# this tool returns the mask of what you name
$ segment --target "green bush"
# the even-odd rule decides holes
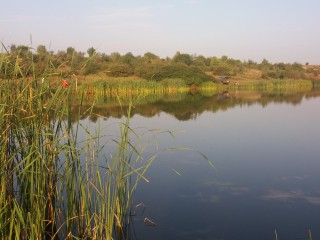
[[[212,66],[212,71],[213,75],[228,76],[234,75],[232,73],[232,68],[229,66],[225,64],[219,64],[221,65],[216,65]]]
[[[109,70],[108,75],[115,77],[125,77],[133,75],[134,71],[132,67],[130,65],[122,63],[115,63],[110,65],[109,66]]]
[[[263,72],[262,77],[262,78],[267,79],[271,78],[272,79],[283,79],[287,78],[287,71],[283,70],[280,70],[276,71],[267,71]]]
[[[191,65],[193,62],[192,57],[188,54],[182,54],[179,52],[177,52],[175,56],[173,58],[173,62],[178,63],[183,63],[187,65]]]
[[[183,79],[187,85],[198,85],[203,82],[212,80],[211,79],[211,78],[197,67],[192,66],[188,66],[184,64],[179,63],[173,64],[164,65],[154,69],[154,71],[149,73],[149,79],[160,81],[164,79],[172,78],[176,78]]]
[[[148,63],[141,63],[135,67],[134,72],[135,75],[142,78],[147,79],[152,79],[153,75],[159,70],[156,69],[161,68],[162,65],[160,64],[154,64],[150,63],[146,62]]]

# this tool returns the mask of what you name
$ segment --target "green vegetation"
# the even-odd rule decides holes
[[[154,79],[157,81],[161,81],[159,80],[174,78],[172,79],[178,78],[184,81],[186,85],[190,86],[195,85],[197,86],[202,83],[208,81],[212,81],[212,79],[199,68],[198,67],[190,66],[186,65],[182,63],[171,63],[173,64],[164,65],[159,67],[153,71],[149,72],[150,79]]]
[[[160,151],[148,158],[143,156],[147,146],[143,145],[142,139],[149,131],[139,134],[130,128],[131,100],[126,114],[126,121],[119,124],[119,135],[108,137],[98,128],[91,132],[90,126],[84,126],[78,121],[74,121],[74,108],[78,119],[99,114],[93,104],[85,105],[84,100],[90,92],[98,98],[107,95],[117,96],[134,94],[143,95],[150,93],[164,96],[170,92],[181,93],[172,103],[166,105],[168,113],[180,108],[177,118],[183,120],[193,117],[191,109],[202,112],[204,108],[210,108],[214,111],[212,105],[205,102],[205,98],[197,104],[193,99],[199,98],[199,92],[192,92],[199,88],[205,96],[212,96],[214,92],[219,90],[217,85],[211,80],[215,77],[213,72],[225,73],[223,69],[228,69],[228,74],[237,74],[246,70],[240,61],[232,61],[226,57],[213,59],[179,53],[172,59],[163,60],[151,53],[147,53],[142,57],[136,57],[129,53],[123,56],[116,53],[108,55],[97,53],[94,48],[88,49],[89,58],[69,47],[66,52],[61,51],[56,54],[47,51],[45,46],[38,46],[35,54],[32,48],[12,45],[9,50],[4,47],[4,52],[0,54],[0,187],[0,239],[54,239],[58,237],[62,239],[127,239],[130,235],[131,214],[133,210],[132,199],[134,192],[140,181],[148,181],[144,175]],[[303,80],[281,80],[283,82],[263,80],[257,88],[265,90],[278,88],[282,91],[288,85],[299,88],[303,85],[310,86],[310,82]],[[66,77],[73,87],[62,88],[60,81]],[[115,143],[115,152],[106,152],[104,147]],[[237,104],[229,96],[225,108]],[[74,98],[79,98],[78,108],[73,107]],[[179,101],[189,94],[184,106]],[[80,132],[85,133],[84,139],[79,140]],[[164,105],[167,97],[157,105]],[[212,75],[204,74],[209,71]],[[102,73],[102,77],[96,78]]]
[[[150,142],[145,145],[143,139],[149,135],[153,140],[155,131],[147,130],[138,133],[130,127],[130,120],[132,105],[130,100],[126,117],[126,122],[119,122],[119,133],[115,135],[106,134],[100,129],[92,129],[90,125],[84,126],[78,121],[73,121],[74,108],[73,101],[76,98],[80,99],[78,103],[77,120],[93,114],[94,105],[83,106],[84,94],[77,95],[72,88],[63,88],[60,84],[53,87],[46,81],[57,74],[51,68],[51,63],[47,64],[43,74],[35,73],[36,63],[30,61],[30,66],[22,65],[19,59],[11,65],[6,62],[11,55],[1,55],[0,64],[12,67],[8,74],[15,73],[10,77],[4,76],[4,80],[0,82],[0,239],[128,239],[132,233],[131,226],[131,217],[136,208],[132,205],[134,192],[140,181],[148,182],[145,173],[160,153],[177,149],[169,149],[159,150],[154,154],[150,154]],[[35,75],[33,79],[28,78],[31,71]],[[111,146],[114,151],[106,148]],[[144,153],[148,148],[148,154]]]
[[[177,93],[181,92],[188,91],[188,87],[183,80],[179,79],[164,79],[160,82],[143,80],[144,79],[134,80],[127,79],[122,79],[112,80],[106,81],[101,79],[99,80],[94,80],[90,83],[87,81],[78,87],[78,91],[85,94],[89,94],[109,96],[129,96],[136,95],[134,96],[143,95],[157,94],[172,93]]]
[[[105,165],[101,167],[102,148],[98,141],[103,140],[100,130],[93,136],[87,126],[81,126],[79,122],[71,125],[71,106],[67,90],[60,87],[55,93],[42,89],[38,91],[36,87],[37,83],[33,81],[28,84],[23,78],[21,89],[17,91],[15,84],[2,84],[0,88],[1,97],[0,112],[1,125],[0,164],[1,177],[0,182],[1,193],[0,200],[0,239],[53,239],[58,236],[62,239],[73,238],[114,239],[128,239],[132,195],[140,179],[147,180],[143,175],[156,156],[153,156],[142,163],[143,148],[139,148],[139,137],[136,136],[134,142],[128,137],[135,132],[129,128],[129,119],[120,125],[120,136],[112,139],[118,143],[115,153],[104,157]],[[83,142],[79,142],[77,133],[81,130],[88,133]]]
[[[62,88],[60,85],[53,89],[46,84],[41,84],[41,80],[27,78],[28,72],[35,68],[34,63],[30,61],[30,66],[22,70],[18,60],[13,67],[17,74],[10,77],[5,77],[6,81],[0,81],[0,203],[0,239],[73,239],[128,239],[131,233],[130,226],[132,213],[134,209],[132,205],[132,196],[140,180],[148,181],[144,175],[147,170],[160,152],[148,157],[141,158],[146,148],[141,140],[149,131],[138,135],[129,125],[131,107],[128,108],[126,121],[120,124],[119,135],[107,137],[99,128],[92,131],[89,126],[84,126],[78,121],[72,122],[72,101],[74,94],[70,88]],[[83,110],[82,106],[84,95],[80,96],[80,109],[77,120],[81,118],[92,111],[92,105]],[[115,152],[106,152],[105,147],[115,143]],[[80,132],[86,135],[81,141],[79,137]],[[7,60],[2,56],[1,65]],[[43,78],[47,79],[49,75],[43,74]],[[50,71],[45,68],[45,73]]]
[[[289,80],[299,81],[299,85],[305,85],[302,81],[306,80],[313,81],[314,86],[318,83],[320,70],[319,66],[304,65],[297,63],[290,64],[280,63],[271,64],[265,58],[260,64],[250,60],[243,61],[232,59],[227,56],[217,57],[205,57],[201,55],[192,55],[178,52],[171,58],[162,59],[149,51],[142,56],[135,56],[130,52],[123,55],[116,52],[110,54],[100,53],[93,47],[89,48],[86,53],[76,51],[73,47],[69,47],[64,51],[53,52],[47,50],[44,44],[34,48],[23,45],[19,46],[13,45],[6,47],[2,43],[2,51],[0,55],[0,79],[18,79],[22,78],[41,79],[46,76],[45,82],[55,88],[59,85],[62,79],[66,79],[75,89],[87,94],[96,93],[109,95],[122,94],[152,94],[162,92],[186,91],[203,88],[207,91],[214,91],[219,88],[225,88],[220,81],[221,76],[228,77],[230,84],[235,88],[245,88],[252,85],[261,85],[273,86],[296,85],[296,82],[290,82]]]

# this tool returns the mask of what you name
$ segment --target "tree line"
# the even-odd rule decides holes
[[[109,54],[101,53],[97,52],[95,48],[90,47],[86,53],[79,51],[72,47],[56,52],[50,51],[43,45],[38,45],[35,49],[24,45],[17,46],[13,44],[7,48],[3,46],[3,50],[0,56],[0,78],[15,78],[31,76],[40,77],[45,73],[51,73],[60,74],[63,78],[72,75],[86,75],[102,73],[112,77],[123,77],[136,76],[145,79],[159,81],[164,79],[177,78],[182,79],[189,85],[196,85],[202,82],[211,81],[218,76],[235,76],[241,74],[250,69],[259,70],[262,79],[302,79],[306,78],[306,70],[302,64],[296,63],[291,64],[279,63],[272,64],[265,59],[260,63],[255,62],[251,60],[245,61],[236,60],[227,56],[217,57],[205,57],[202,55],[193,55],[177,52],[173,57],[161,58],[154,53],[148,52],[141,56],[135,56],[130,52],[123,55],[117,52]]]

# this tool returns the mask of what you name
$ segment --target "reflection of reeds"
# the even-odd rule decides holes
[[[308,240],[312,240],[312,234],[310,229],[308,229]],[[278,234],[276,229],[275,231],[275,240],[279,240]]]
[[[201,94],[205,96],[212,96],[216,94],[218,89],[218,88],[217,84],[216,84],[212,82],[205,82],[200,85]]]
[[[309,240],[312,240],[312,236],[311,231],[312,230],[308,229]]]
[[[278,240],[279,240],[278,237],[277,230],[275,230],[275,239]]]

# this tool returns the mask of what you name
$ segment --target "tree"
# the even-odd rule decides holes
[[[16,52],[18,52],[19,56],[22,57],[26,57],[32,54],[32,52],[31,52],[29,47],[24,45],[20,45],[16,48]]]
[[[10,53],[15,53],[17,50],[17,46],[15,44],[11,44],[10,47]]]
[[[286,68],[285,64],[281,62],[282,63],[279,63],[275,64],[275,67],[281,70],[285,70]]]
[[[114,52],[110,54],[110,58],[111,58],[113,62],[120,62],[121,58],[121,56],[119,52]]]
[[[133,69],[129,64],[121,63],[112,63],[111,65],[110,63],[108,70],[109,70],[108,75],[115,77],[125,77],[130,76],[134,73]]]
[[[223,62],[227,62],[229,58],[227,57],[229,56],[223,55],[221,58],[222,63]]]
[[[48,54],[48,52],[45,46],[43,45],[38,45],[37,48],[37,54],[42,55],[40,54],[44,55]]]
[[[188,54],[182,54],[179,52],[177,52],[173,58],[173,61],[177,63],[183,63],[187,65],[191,65],[193,62],[192,57]]]
[[[194,60],[194,64],[198,66],[205,66],[209,65],[207,60],[204,56],[200,55],[199,56],[195,56]]]
[[[216,66],[220,64],[220,60],[216,57],[212,57],[210,63],[211,66]]]
[[[90,57],[91,57],[96,53],[96,49],[92,47],[88,49],[87,52],[89,56]]]
[[[134,55],[130,52],[129,52],[123,56],[122,57],[121,62],[126,64],[133,65],[135,59]]]
[[[67,53],[64,51],[60,51],[62,50],[58,51],[56,55],[58,59],[60,59],[62,61],[66,61],[67,59]]]
[[[48,55],[49,54],[45,46],[43,45],[39,45],[37,46],[37,50],[38,60],[40,61],[44,61],[45,59]]]
[[[69,60],[71,60],[73,55],[75,52],[75,48],[71,47],[68,47],[66,50],[67,55]]]
[[[101,54],[101,59],[105,62],[112,62],[112,61],[111,57],[104,53]]]
[[[225,76],[229,76],[233,75],[232,70],[232,68],[227,64],[220,64],[218,65],[213,65],[212,68],[212,74],[214,75]]]
[[[267,59],[263,59],[260,65],[265,66],[270,66],[271,65],[268,61]]]
[[[150,52],[148,52],[144,54],[143,57],[144,61],[150,63],[154,62],[155,60],[158,61],[160,59],[159,56],[156,55]]]

